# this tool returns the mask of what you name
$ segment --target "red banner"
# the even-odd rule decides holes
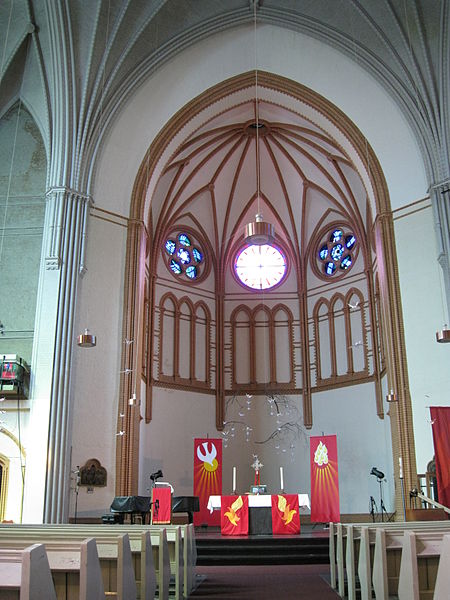
[[[430,411],[432,426],[433,438],[435,453],[436,474],[438,490],[438,502],[446,507],[450,507],[450,407],[430,407]]]
[[[310,441],[311,487],[311,522],[340,522],[340,517],[338,471],[337,444],[336,434],[328,436],[311,436]]]
[[[271,495],[272,515],[272,531],[274,535],[297,534],[301,533],[300,532],[299,503],[298,494],[284,494],[282,495]]]
[[[152,524],[171,524],[171,517],[172,495],[170,487],[155,486],[152,491]]]
[[[199,497],[200,510],[194,514],[194,525],[201,525],[205,524],[213,526],[220,526],[220,514],[218,510],[212,513],[207,509],[209,497],[213,495],[221,495],[222,491],[222,439],[201,438],[194,439],[194,466],[193,485],[194,495]]]
[[[222,535],[248,535],[249,527],[249,519],[248,496],[244,495],[245,496],[222,496],[221,501],[221,531]]]

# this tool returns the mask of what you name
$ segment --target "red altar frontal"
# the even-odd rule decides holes
[[[223,535],[291,535],[300,533],[300,510],[310,509],[310,502],[307,494],[261,494],[255,495],[244,494],[228,496],[210,496],[207,507],[211,513],[216,510],[221,512],[221,531]]]

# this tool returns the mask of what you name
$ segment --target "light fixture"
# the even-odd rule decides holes
[[[255,217],[255,221],[249,223],[245,226],[244,233],[244,241],[250,245],[262,245],[270,243],[275,238],[275,230],[272,224],[263,221],[263,217],[260,211],[260,162],[259,139],[259,131],[265,126],[259,122],[258,87],[258,74],[256,52],[257,43],[256,32],[256,9],[257,1],[254,0],[254,33],[255,55],[255,122],[251,127],[255,129],[256,172],[257,202],[258,209]]]
[[[373,467],[370,473],[370,474],[376,476],[378,480],[379,478],[380,480],[384,479],[384,473],[379,470],[375,467]]]
[[[77,338],[77,342],[78,346],[83,347],[95,347],[96,345],[96,336],[90,333],[89,333],[88,329],[85,329],[84,333],[79,335]]]
[[[397,401],[397,397],[393,390],[391,389],[389,394],[386,395],[386,401],[389,402],[395,402]]]
[[[450,341],[450,331],[447,326],[447,324],[445,324],[442,329],[436,332],[436,341],[439,343],[449,343]]]

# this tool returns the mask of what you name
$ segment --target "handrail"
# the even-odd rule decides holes
[[[427,497],[420,493],[417,489],[413,489],[410,493],[410,497],[416,497],[427,503],[432,505],[436,507],[437,508],[443,509],[446,513],[450,514],[450,508],[447,507],[439,503],[434,500]]]

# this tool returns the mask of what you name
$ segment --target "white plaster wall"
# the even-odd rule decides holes
[[[413,419],[415,435],[417,467],[419,473],[425,473],[427,463],[433,458],[434,452],[429,406],[449,406],[448,390],[450,389],[449,348],[446,344],[437,344],[435,334],[447,321],[443,299],[443,285],[441,279],[441,269],[436,260],[437,252],[433,226],[433,213],[429,200],[419,205],[426,208],[415,213],[414,209],[395,219],[395,230],[406,342],[408,357],[408,369],[413,409]]]
[[[73,470],[92,458],[96,458],[107,471],[107,487],[94,487],[92,493],[85,487],[80,487],[77,506],[77,516],[100,516],[108,511],[115,493],[115,456],[120,369],[121,352],[123,348],[122,333],[122,313],[125,254],[126,228],[91,216],[88,232],[87,272],[79,281],[80,291],[75,329],[76,336],[87,328],[97,336],[97,345],[93,348],[80,348],[74,343],[72,367],[73,411],[76,416],[73,425],[71,466]],[[71,492],[70,516],[75,514],[75,491]]]
[[[223,449],[223,493],[231,493],[233,465],[237,467],[237,490],[242,493],[248,492],[255,476],[251,464],[255,453],[265,465],[261,471],[261,482],[267,484],[269,492],[278,492],[280,487],[279,467],[283,465],[285,489],[287,493],[301,492],[310,494],[310,469],[309,436],[337,434],[340,499],[342,513],[367,513],[370,496],[379,504],[380,492],[376,477],[369,475],[373,465],[384,472],[386,480],[383,484],[384,501],[388,511],[393,509],[394,480],[389,417],[382,420],[376,416],[375,394],[373,383],[313,394],[314,425],[310,431],[304,430],[296,441],[294,450],[277,451],[271,443],[261,445],[254,442],[263,440],[270,431],[269,417],[264,403],[254,399],[251,411],[245,417],[254,428],[250,442],[245,442],[245,435],[238,431]],[[215,397],[199,394],[156,389],[153,402],[153,419],[150,425],[141,427],[141,451],[140,493],[147,496],[150,486],[149,475],[161,467],[165,480],[174,485],[176,495],[193,495],[193,440],[197,437],[220,437],[214,426]]]

